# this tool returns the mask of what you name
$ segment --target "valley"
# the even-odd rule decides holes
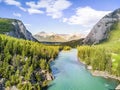
[[[14,89],[25,90],[40,90],[46,87],[49,81],[52,80],[52,77],[49,64],[52,59],[56,58],[59,52],[59,46],[53,47],[55,46],[48,46],[35,42],[19,39],[18,39],[3,35],[0,35],[0,83],[3,87],[2,86],[1,90],[4,90],[4,88],[8,89],[13,90],[14,87]]]
[[[69,18],[65,18],[62,14],[63,14],[62,9],[68,7],[59,7],[65,4],[59,5],[59,0],[56,0],[50,4],[51,0],[45,5],[46,1],[39,0],[41,1],[35,3],[34,1],[25,3],[26,5],[31,6],[28,10],[21,14],[13,12],[13,16],[18,16],[18,19],[13,18],[0,18],[0,90],[120,90],[120,8],[106,13],[105,11],[97,11],[89,7],[83,8],[85,9],[80,8],[76,8],[76,15],[74,15]],[[102,18],[98,20],[98,21],[93,27],[89,33],[88,32],[90,26],[94,21],[94,17],[99,13],[97,20],[100,14]],[[23,10],[22,5],[15,0],[12,1],[12,4],[5,0],[6,3],[12,5],[17,4],[18,8],[19,9]],[[67,31],[67,34],[62,34],[58,32],[65,32],[65,30],[73,30],[72,32],[77,31],[78,27],[77,24],[80,24],[79,28],[82,32],[73,33],[69,34],[72,31]],[[38,14],[43,14],[43,16],[41,15],[41,19],[35,19],[31,18],[34,17],[33,12]],[[91,20],[87,22],[86,20],[88,19],[87,14],[81,14],[85,11],[89,11]],[[29,11],[30,20],[24,16],[21,15]],[[52,19],[50,19],[51,15],[53,22],[47,22],[47,21]],[[34,34],[37,30],[40,31],[33,35],[33,30],[35,30]],[[61,18],[58,23],[56,19]],[[21,21],[21,17],[24,17],[23,21]],[[4,3],[3,0],[1,0],[0,3]],[[68,1],[64,2],[62,2],[69,4]],[[52,13],[58,14],[53,16]],[[57,1],[57,5],[53,4]],[[53,7],[58,7],[54,10]],[[35,15],[36,18],[40,16]],[[68,24],[64,26],[66,22]],[[83,34],[87,32],[89,34]],[[79,14],[81,17],[78,18]],[[83,29],[86,27],[87,30]],[[44,18],[48,16],[49,18]],[[58,33],[53,32],[57,31]],[[45,12],[41,12],[45,10]],[[61,29],[63,26],[63,30]],[[46,22],[44,20],[47,20]]]
[[[78,33],[73,34],[75,33],[71,34],[63,34],[49,33],[44,32],[40,32],[36,34],[35,33],[34,38],[35,38],[39,41],[44,43],[47,42],[53,43],[51,42],[56,43],[54,42],[58,43],[56,42],[61,43],[66,42],[74,40],[80,40],[78,39],[83,38],[86,36],[82,34],[76,34]]]
[[[48,90],[62,90],[60,89],[65,90],[97,90],[95,89],[100,90],[114,90],[118,84],[119,82],[116,80],[108,78],[107,79],[100,77],[93,76],[86,68],[84,64],[80,62],[79,61],[77,55],[78,53],[76,49],[73,49],[69,51],[63,51],[59,53],[58,58],[56,58],[54,62],[53,60],[51,63],[52,74],[53,74],[55,78],[49,85],[49,86]]]

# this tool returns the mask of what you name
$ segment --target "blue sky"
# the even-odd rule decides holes
[[[7,18],[13,18],[22,20],[25,25],[29,31],[35,34],[42,31],[48,32],[63,33],[80,33],[87,34],[98,21],[105,15],[118,8],[120,8],[120,0],[0,0],[0,17]]]

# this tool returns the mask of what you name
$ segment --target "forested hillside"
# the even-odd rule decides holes
[[[73,48],[75,48],[79,45],[82,45],[83,43],[84,38],[82,38],[78,40],[74,40],[66,42],[61,43],[60,45],[65,46],[69,46]]]
[[[2,78],[3,82],[2,84],[6,87],[16,86],[19,90],[42,90],[47,84],[48,80],[47,76],[50,72],[50,69],[49,64],[50,60],[54,58],[58,55],[59,50],[59,46],[49,46],[45,45],[35,42],[19,39],[18,39],[3,35],[0,35],[0,81]]]
[[[111,31],[109,33],[108,39],[104,40],[101,44],[89,46],[82,46],[78,47],[78,55],[80,59],[80,60],[84,61],[87,65],[91,65],[94,71],[95,70],[106,71],[110,73],[111,74],[118,76],[120,76],[120,34],[119,36],[120,32],[120,22],[116,22],[111,28]]]
[[[0,17],[0,33],[3,33],[8,32],[12,30],[13,30],[14,26],[12,24],[12,20],[8,19],[1,19]]]
[[[21,21],[17,19],[12,19],[4,18],[0,18],[0,34],[5,34],[13,37],[20,38],[33,41],[37,41],[32,35],[26,28],[22,21]]]

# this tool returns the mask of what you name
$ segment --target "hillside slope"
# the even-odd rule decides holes
[[[14,19],[0,18],[0,34],[4,34],[18,38],[22,38],[28,40],[36,41],[36,40],[32,35],[26,28],[22,22],[22,21]]]
[[[43,88],[48,85],[48,81],[52,79],[49,63],[51,59],[55,58],[58,54],[59,50],[59,47],[57,46],[52,46],[44,45],[39,43],[26,40],[21,39],[17,39],[9,36],[3,35],[0,34],[0,71],[0,89],[5,87],[6,88],[8,88],[4,90],[18,90],[13,88],[14,85],[14,88],[18,88],[20,90],[44,90]],[[3,90],[5,89],[2,89]]]
[[[98,44],[97,45],[87,46],[82,46],[78,47],[78,55],[80,58],[80,60],[85,62],[86,64],[91,66],[93,70],[104,71],[105,71],[106,75],[104,73],[103,76],[114,78],[120,80],[120,23],[119,21],[114,23],[113,23],[107,36],[107,39],[106,39]],[[113,75],[115,76],[111,76],[111,74]]]
[[[111,30],[111,28],[115,23],[120,21],[120,9],[116,9],[116,10],[109,14],[103,17],[93,28],[86,38],[85,37],[84,43],[87,44],[97,44],[105,40],[109,37],[109,33]]]
[[[111,28],[111,29],[110,33],[109,31],[108,38],[103,42],[99,44],[102,45],[108,46],[106,45],[111,46],[109,45],[114,46],[115,46],[119,44],[120,46],[120,22],[116,22],[116,24],[115,22]]]
[[[79,45],[82,45],[83,43],[84,38],[82,38],[78,40],[74,40],[66,42],[61,43],[60,45],[65,46],[69,46],[73,48],[75,48]]]

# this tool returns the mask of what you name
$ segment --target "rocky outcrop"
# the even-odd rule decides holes
[[[115,23],[120,21],[120,9],[118,9],[113,12],[105,16],[96,24],[88,35],[83,42],[85,43],[83,44],[95,44],[99,43],[104,40],[108,38],[109,34],[109,32],[111,29],[111,28]]]
[[[4,29],[3,32],[4,34],[18,38],[22,38],[28,40],[36,41],[36,40],[32,35],[26,28],[22,22],[22,21],[14,19],[0,18],[0,20],[4,21],[9,22],[9,23],[13,28],[11,30],[7,30],[7,32],[4,32]]]
[[[120,90],[120,83],[116,88],[115,90]]]
[[[5,90],[4,84],[5,82],[5,78],[1,78],[0,76],[0,90]]]
[[[46,74],[46,78],[49,82],[50,81],[54,79],[51,73],[47,72]]]

